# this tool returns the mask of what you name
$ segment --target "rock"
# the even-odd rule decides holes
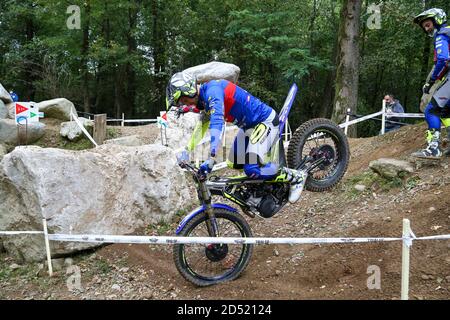
[[[366,186],[364,185],[360,185],[358,184],[354,186],[354,189],[360,192],[363,192],[366,188]]]
[[[380,175],[385,178],[390,179],[396,178],[401,176],[401,174],[405,174],[413,173],[414,169],[410,163],[405,161],[394,159],[381,158],[377,160],[370,162],[369,166],[372,170]]]
[[[17,264],[14,263],[12,264],[8,267],[12,270],[16,270],[20,268],[21,266]]]
[[[113,284],[111,288],[113,290],[120,291],[121,289],[121,287],[117,284]]]
[[[0,119],[3,119],[8,118],[8,109],[4,103],[4,102],[0,100]]]
[[[82,130],[75,121],[71,121],[69,122],[65,122],[61,123],[60,135],[65,138],[66,138],[71,141],[77,141],[81,139],[84,135],[83,131]],[[88,132],[92,135],[93,131],[94,123],[93,121],[82,117],[77,118],[79,119],[82,125],[86,128]]]
[[[440,166],[441,166],[441,162],[439,160],[435,159],[428,159],[416,158],[411,156],[410,158],[413,163],[414,161],[416,170],[418,170],[424,168],[434,168]]]
[[[54,100],[43,101],[38,104],[39,111],[44,113],[45,118],[53,118],[68,121],[71,119],[70,115],[71,111],[76,115],[76,110],[73,103],[68,100],[64,98],[52,99]]]
[[[195,126],[200,120],[200,115],[195,113],[187,113],[177,118],[173,112],[168,112],[167,115],[169,126],[166,131],[168,146],[169,147],[175,150],[186,147],[194,131]],[[157,139],[153,142],[156,144],[161,144],[161,139],[160,134]]]
[[[431,275],[427,275],[423,274],[421,277],[421,279],[426,280],[432,280],[435,278]]]
[[[59,271],[63,269],[65,260],[64,258],[61,258],[57,259],[52,259],[52,265],[53,271]],[[48,268],[47,262],[46,260],[44,264],[45,268]]]
[[[0,161],[1,161],[3,157],[7,154],[7,148],[4,144],[0,143]]]
[[[168,118],[169,126],[166,130],[167,139],[169,147],[179,152],[179,151],[187,146],[194,132],[195,127],[200,121],[200,115],[195,113],[187,113],[181,116],[177,119],[173,112],[168,112]],[[191,160],[205,160],[209,157],[210,151],[210,134],[208,129],[203,139],[206,143],[197,146],[191,154],[190,153]],[[225,142],[227,153],[226,158],[239,129],[237,126],[227,126],[225,134]],[[222,147],[220,147],[217,157],[218,162],[224,161],[223,156]],[[160,134],[153,143],[157,144],[161,144]]]
[[[13,145],[17,145],[19,141],[18,136],[18,129],[16,124],[14,120],[10,119],[0,119],[0,141],[9,144]],[[22,125],[19,132],[24,142],[25,138],[25,135],[27,135],[27,144],[32,143],[40,139],[44,134],[45,125],[42,123],[31,123],[26,126]]]
[[[392,218],[390,217],[385,217],[384,216],[383,221],[390,222],[392,221]]]
[[[14,103],[9,103],[5,105],[6,108],[8,113],[7,118],[11,119],[15,119],[15,103],[13,102]]]
[[[114,139],[110,139],[103,142],[106,144],[112,144],[126,146],[140,146],[144,145],[144,143],[139,136],[135,135],[130,135],[132,136],[127,136]]]
[[[0,84],[0,100],[7,104],[13,102],[13,101],[8,91]]]
[[[64,261],[64,265],[68,267],[72,266],[73,264],[73,259],[71,258],[66,258]]]
[[[225,79],[235,83],[237,83],[240,73],[240,69],[237,65],[220,62],[214,62],[208,63],[192,67],[182,71],[194,75],[197,79],[198,83],[202,83],[207,82],[211,80],[218,80]]]
[[[42,230],[42,217],[48,218],[49,233],[76,234],[110,234],[115,235],[136,234],[138,230],[161,221],[169,221],[180,208],[186,208],[192,204],[192,196],[188,189],[185,175],[178,166],[173,150],[159,145],[150,145],[139,147],[124,147],[112,145],[103,145],[95,149],[83,151],[72,151],[32,146],[21,146],[5,156],[0,164],[0,230]],[[42,235],[25,235],[3,239],[7,251],[16,258],[28,261],[40,261],[46,258]],[[101,245],[93,243],[50,242],[52,254],[57,255],[69,254]]]

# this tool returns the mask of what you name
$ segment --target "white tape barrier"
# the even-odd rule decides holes
[[[104,235],[78,235],[56,234],[48,234],[49,240],[53,241],[99,243],[116,243],[139,244],[209,244],[213,243],[218,244],[254,244],[258,245],[279,244],[328,244],[351,243],[370,243],[417,240],[446,240],[450,239],[450,235],[444,235],[422,238],[333,238],[247,238],[225,237],[180,237],[174,236],[170,237],[164,236],[126,236]]]
[[[77,115],[72,112],[74,111],[71,111],[71,116],[72,118],[77,124],[82,131],[95,146],[98,147],[98,145],[88,132],[84,127],[79,120]]]
[[[402,265],[401,288],[401,300],[408,300],[409,286],[409,275],[410,249],[414,241],[419,240],[450,240],[450,234],[422,237],[416,237],[410,227],[410,222],[407,218],[403,220],[403,231],[402,238],[247,238],[225,237],[198,237],[134,236],[100,235],[77,235],[55,234],[48,234],[46,221],[44,218],[43,223],[44,231],[8,231],[4,232],[0,231],[0,235],[35,234],[44,234],[46,249],[49,275],[52,276],[53,272],[49,241],[81,242],[94,243],[115,243],[138,244],[209,244],[213,243],[222,244],[235,244],[239,245],[244,244],[264,245],[275,244],[336,244],[343,243],[347,244],[366,243],[376,243],[398,241],[402,241]]]
[[[414,240],[450,240],[450,235],[439,235],[437,236],[430,236],[424,237],[414,238]]]
[[[5,236],[17,235],[34,234],[44,234],[44,232],[42,231],[0,231],[0,236],[4,235]]]

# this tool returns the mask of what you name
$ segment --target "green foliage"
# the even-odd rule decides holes
[[[98,258],[94,260],[93,266],[94,270],[92,270],[92,274],[107,274],[112,271],[112,267],[106,259],[100,258]]]
[[[344,191],[350,199],[356,199],[363,193],[368,193],[373,191],[378,192],[387,192],[393,189],[400,188],[404,186],[406,181],[401,177],[396,177],[391,179],[387,179],[375,173],[371,170],[363,172],[348,179],[344,184]],[[362,192],[355,189],[355,185],[363,185],[367,188]]]
[[[42,138],[34,143],[32,144],[38,146],[45,148],[48,147],[52,147],[61,149],[79,151],[93,148],[94,146],[91,141],[84,137],[77,141],[70,141],[64,138],[59,136],[56,141],[50,141],[44,138]],[[54,145],[51,144],[53,143]]]
[[[166,234],[173,229],[173,226],[169,223],[165,221],[162,221],[156,224],[152,224],[147,227],[147,232],[149,233],[156,232],[158,236],[168,235]]]
[[[114,139],[119,137],[120,135],[120,130],[117,128],[111,127],[107,127],[106,130],[106,139]]]
[[[385,178],[376,173],[371,170],[367,170],[346,180],[342,187],[342,191],[351,199],[356,199],[362,194],[369,194],[372,192],[389,192],[390,190],[402,188],[410,190],[416,187],[420,181],[420,178],[417,176],[409,176],[403,172],[397,177],[390,179]],[[355,189],[355,185],[363,185],[366,187],[364,191],[359,191]]]
[[[13,262],[7,263],[3,256],[0,256],[0,281],[9,281],[12,279],[24,279],[28,281],[35,281],[38,277],[38,273],[39,269],[37,264],[28,264],[20,265],[19,268],[13,270],[9,267]]]
[[[111,117],[119,117],[124,112],[127,118],[156,117],[164,107],[166,84],[172,73],[199,64],[217,60],[237,64],[241,70],[239,84],[253,94],[276,109],[280,110],[291,83],[296,82],[300,89],[290,119],[293,129],[309,118],[331,115],[336,76],[337,47],[342,1],[334,0],[281,1],[231,0],[218,1],[192,0],[163,1],[159,0],[84,0],[2,0],[0,4],[0,66],[1,82],[7,90],[15,90],[23,100],[39,101],[59,97],[66,97],[74,102],[78,110],[94,113],[106,113]],[[380,111],[382,97],[387,91],[395,94],[408,112],[416,112],[421,94],[420,89],[432,64],[430,40],[412,21],[413,16],[425,9],[423,0],[364,0],[361,18],[360,45],[361,53],[358,115]],[[382,22],[381,30],[368,30],[366,23],[370,16],[366,8],[372,4],[381,5]],[[69,30],[66,26],[68,5],[79,5],[81,10],[81,30]],[[379,122],[358,127],[364,137],[379,133]],[[425,2],[429,6],[437,6],[449,11],[450,4],[447,0],[430,0]]]

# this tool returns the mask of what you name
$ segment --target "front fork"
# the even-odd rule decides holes
[[[200,201],[204,204],[205,208],[205,211],[208,217],[206,221],[207,228],[209,236],[212,237],[219,237],[219,232],[216,218],[214,212],[214,210],[211,204],[211,194],[209,190],[206,185],[206,181],[202,181],[201,183],[200,181],[199,195]]]

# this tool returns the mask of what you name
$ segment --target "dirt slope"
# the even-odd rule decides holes
[[[95,253],[87,253],[74,258],[75,264],[81,268],[83,292],[68,292],[66,285],[67,275],[62,271],[50,281],[43,274],[24,282],[23,276],[10,277],[6,280],[0,277],[0,298],[30,297],[35,298],[80,299],[223,299],[400,299],[401,242],[352,245],[300,245],[256,246],[249,266],[238,280],[207,288],[196,288],[182,278],[178,273],[172,261],[171,248],[163,246],[132,245],[113,245],[104,247]],[[352,156],[348,172],[343,182],[331,192],[321,193],[305,192],[301,202],[287,207],[270,220],[248,219],[255,236],[278,237],[397,237],[401,236],[403,218],[409,218],[416,236],[450,234],[450,194],[449,158],[432,164],[424,163],[404,185],[386,190],[376,186],[362,193],[357,193],[351,188],[356,176],[366,170],[370,161],[384,157],[407,159],[409,154],[422,146],[425,126],[409,126],[381,137],[350,140]],[[411,299],[450,299],[450,245],[449,241],[415,242],[412,249],[410,295]],[[377,265],[381,272],[381,290],[371,290],[367,289],[368,266]],[[171,225],[162,225],[147,234],[173,234],[178,220]],[[1,269],[13,263],[3,256]],[[46,290],[50,285],[52,293]]]

